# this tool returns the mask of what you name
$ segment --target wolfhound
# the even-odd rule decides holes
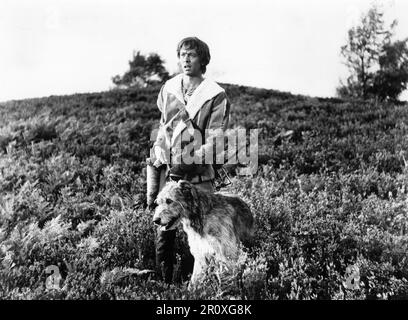
[[[181,223],[187,235],[191,253],[195,258],[190,284],[194,286],[205,273],[208,262],[213,260],[228,268],[233,267],[238,258],[240,241],[249,240],[253,234],[254,226],[254,220],[249,207],[243,200],[236,196],[217,193],[213,194],[201,190],[188,181],[168,182],[156,198],[157,206],[153,218],[153,222],[160,226],[161,230],[168,230],[175,229]]]

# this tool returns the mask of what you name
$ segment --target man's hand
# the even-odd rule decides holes
[[[154,167],[159,168],[163,163],[158,159],[157,158],[153,164]]]
[[[155,161],[154,166],[158,167],[158,162],[162,163],[161,164],[165,163],[165,152],[163,148],[159,146],[155,145],[157,146],[152,147],[154,148],[154,155],[156,160]]]

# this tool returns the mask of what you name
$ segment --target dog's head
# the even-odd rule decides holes
[[[161,227],[162,231],[176,229],[183,217],[189,217],[191,210],[191,206],[197,198],[197,191],[195,186],[189,182],[184,180],[180,180],[177,182],[168,182],[158,195],[156,200],[157,206],[153,218],[153,222]]]

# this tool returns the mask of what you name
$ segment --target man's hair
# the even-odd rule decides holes
[[[183,39],[179,42],[179,43],[177,47],[177,56],[179,59],[180,55],[180,51],[183,46],[184,46],[188,49],[194,49],[196,50],[200,60],[201,66],[201,70],[203,74],[206,72],[206,67],[209,63],[211,58],[209,48],[207,44],[201,40],[196,37],[188,37]]]

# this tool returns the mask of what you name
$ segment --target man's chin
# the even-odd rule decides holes
[[[186,70],[184,68],[183,73],[185,75],[191,77],[199,77],[201,74],[197,72],[195,72],[190,69]]]

